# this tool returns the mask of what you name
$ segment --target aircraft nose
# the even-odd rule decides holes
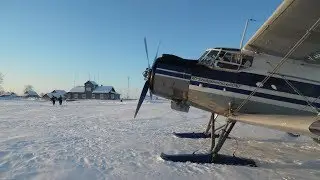
[[[148,76],[149,84],[150,82],[149,87],[150,90],[153,94],[153,84],[156,71],[157,67],[158,69],[158,65],[161,61],[162,57],[159,57],[155,59],[153,64],[151,68],[150,70],[149,68]]]
[[[320,136],[320,120],[313,122],[309,127],[310,132],[311,132],[316,135]]]
[[[152,93],[156,95],[167,99],[178,100],[187,100],[188,93],[189,87],[189,82],[191,78],[191,67],[194,67],[196,65],[196,61],[192,60],[188,60],[174,55],[168,54],[164,54],[156,60],[152,68],[150,79]]]

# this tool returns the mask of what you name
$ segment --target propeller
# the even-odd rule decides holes
[[[143,74],[143,75],[146,81],[142,90],[137,106],[134,117],[135,118],[145,98],[148,91],[149,90],[151,100],[152,98],[152,93],[150,89],[150,83],[151,85],[150,79],[152,70],[150,66],[148,51],[147,44],[147,40],[145,36],[144,41],[145,49],[148,62],[148,69],[147,67]],[[156,53],[153,63],[153,65],[158,56],[159,47],[161,42],[159,42]]]
[[[159,41],[156,53],[156,55],[153,62],[153,64],[158,57],[158,53],[161,42],[162,41]]]
[[[150,70],[150,66],[148,53],[147,42],[146,37],[144,37],[144,42],[146,54],[148,63],[148,67]]]
[[[150,72],[151,69],[150,70],[150,65],[148,51],[147,40],[145,36],[144,38],[144,42],[146,54],[148,63],[148,69]],[[151,91],[149,91],[150,95],[151,100],[152,99],[152,95]],[[150,73],[148,72],[145,72],[145,75],[144,74],[145,78],[147,78],[149,77],[146,77],[147,73]],[[147,90],[149,89],[148,87]],[[148,79],[147,80],[148,82]],[[140,105],[141,107],[141,104]]]
[[[153,63],[154,65],[154,63],[158,57],[158,53],[161,42],[161,40],[158,44],[158,45],[155,57]],[[151,100],[152,100],[152,94],[151,90],[149,91]]]
[[[149,81],[148,79],[145,83],[140,96],[137,107],[135,113],[134,118],[135,118],[143,102],[143,100],[144,100],[149,88]]]

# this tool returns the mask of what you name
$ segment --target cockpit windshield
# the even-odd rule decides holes
[[[208,50],[206,51],[205,52],[199,59],[199,61],[204,60],[208,60],[213,58],[214,60],[219,52],[219,50]]]
[[[219,50],[207,50],[199,59],[198,61],[200,61],[198,62],[207,66],[213,67],[214,65],[215,59],[216,59],[219,52]]]
[[[238,51],[229,51],[221,49],[210,49],[205,52],[199,59],[199,63],[209,67],[212,68],[218,68],[230,70],[238,70],[251,67],[253,59],[253,57],[246,55],[240,53],[242,52]]]

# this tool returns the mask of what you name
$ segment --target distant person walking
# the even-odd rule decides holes
[[[49,99],[51,100],[53,105],[55,105],[56,97],[52,95],[53,96]]]
[[[62,105],[62,96],[60,94],[60,97],[58,99],[60,105]]]

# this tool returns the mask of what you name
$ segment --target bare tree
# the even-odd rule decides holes
[[[25,92],[32,90],[33,90],[33,86],[31,85],[25,85],[24,89],[24,93]]]

